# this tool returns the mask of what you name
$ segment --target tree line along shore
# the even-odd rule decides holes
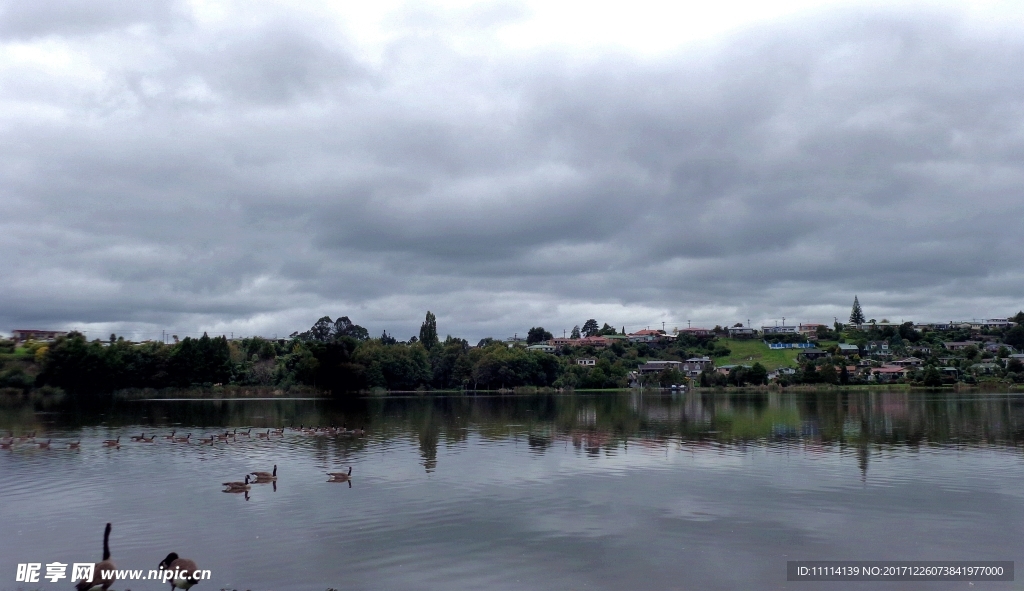
[[[898,325],[868,322],[817,326],[813,334],[758,334],[745,338],[731,337],[729,328],[684,332],[644,331],[643,338],[634,338],[590,319],[577,339],[556,339],[541,327],[533,327],[524,340],[482,339],[474,345],[458,337],[439,338],[434,315],[428,312],[418,335],[402,342],[386,333],[374,338],[347,317],[319,319],[310,329],[283,339],[210,337],[186,338],[172,343],[152,342],[134,343],[113,335],[107,340],[89,340],[76,331],[48,341],[0,341],[0,393],[11,395],[39,391],[59,391],[78,396],[98,395],[128,389],[155,389],[227,386],[329,391],[338,394],[372,391],[501,390],[520,388],[585,389],[624,388],[637,385],[714,387],[906,384],[931,387],[956,384],[1024,384],[1024,355],[1015,352],[1024,347],[1024,312],[998,328],[976,330],[963,325],[921,330],[909,322]]]

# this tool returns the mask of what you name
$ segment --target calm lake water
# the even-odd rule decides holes
[[[770,589],[968,589],[968,583],[884,583],[786,582],[786,560],[1015,560],[1024,569],[1024,397],[1004,394],[860,393],[699,395],[626,392],[588,396],[442,396],[370,398],[344,402],[321,400],[124,401],[99,409],[0,407],[0,429],[53,439],[52,450],[25,443],[0,451],[0,589],[71,589],[70,582],[15,583],[18,562],[90,562],[100,560],[103,524],[112,522],[111,550],[119,568],[152,569],[170,550],[192,558],[214,575],[195,589],[570,590],[574,589],[707,590]],[[341,424],[366,427],[365,437],[310,436],[291,429],[268,440],[254,437],[260,428]],[[278,485],[255,484],[248,496],[223,493],[220,483],[278,464]],[[253,438],[202,446],[197,439],[234,427],[253,430]],[[192,433],[190,444],[130,442],[131,434],[166,435]],[[975,583],[978,589],[1022,589],[1024,573],[1014,582]],[[115,589],[167,589],[156,581],[117,582]],[[326,472],[341,471],[352,465],[352,484],[327,482]],[[121,448],[104,448],[101,441],[121,436]],[[68,450],[67,442],[81,439],[81,450]]]

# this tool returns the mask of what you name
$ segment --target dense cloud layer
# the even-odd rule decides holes
[[[380,54],[371,56],[338,21],[317,13],[262,8],[210,17],[187,5],[168,2],[7,2],[0,5],[0,249],[0,329],[78,327],[97,337],[115,330],[140,337],[203,332],[282,334],[307,327],[320,315],[347,315],[372,330],[412,335],[427,308],[437,313],[440,331],[472,337],[506,336],[540,324],[557,333],[590,317],[629,328],[791,319],[822,322],[847,315],[855,292],[871,318],[943,319],[1007,315],[1024,307],[1024,266],[1020,254],[1024,221],[1024,42],[1019,29],[973,29],[948,12],[837,10],[749,28],[711,42],[657,55],[561,47],[517,51],[455,43],[466,30],[487,40],[491,28],[523,17],[515,6],[503,5],[450,18],[427,12],[400,14]]]

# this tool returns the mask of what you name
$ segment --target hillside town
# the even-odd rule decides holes
[[[82,333],[47,330],[13,329],[11,339],[0,342],[0,388],[23,390],[43,385],[100,390],[134,387],[160,388],[220,384],[328,387],[343,390],[502,389],[526,386],[577,389],[640,387],[676,388],[814,384],[829,385],[907,384],[931,387],[989,382],[1024,383],[1024,311],[1012,317],[940,322],[921,322],[866,319],[856,297],[847,323],[778,323],[754,327],[739,323],[729,326],[642,329],[630,333],[590,319],[561,338],[538,326],[506,339],[484,338],[474,346],[460,338],[439,339],[434,315],[428,312],[419,335],[402,342],[384,332],[379,338],[371,338],[365,329],[346,318],[323,317],[307,331],[279,339],[212,337],[173,339],[173,343],[128,341],[118,335],[87,341]]]

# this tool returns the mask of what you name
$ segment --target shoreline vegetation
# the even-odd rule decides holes
[[[403,390],[365,390],[352,393],[361,397],[370,398],[384,396],[448,397],[503,396],[560,396],[606,394],[618,394],[628,391],[640,394],[665,395],[690,392],[702,395],[720,395],[797,392],[812,393],[903,392],[987,393],[1024,393],[1024,385],[993,382],[976,384],[959,384],[940,386],[926,386],[910,384],[861,384],[849,385],[827,384],[801,384],[784,386],[776,384],[733,386],[689,387],[684,390],[661,387],[585,389],[538,387],[522,387],[488,390],[437,389]],[[288,389],[229,385],[220,387],[167,388],[163,389],[135,388],[114,391],[108,394],[110,399],[117,401],[205,400],[261,400],[276,399],[285,400],[334,399],[337,393],[306,387],[295,387]],[[0,402],[34,402],[46,405],[63,402],[69,398],[69,394],[60,388],[44,387],[26,391],[0,390]]]
[[[671,335],[662,330],[644,330],[630,335],[590,318],[568,338],[558,339],[541,327],[530,328],[525,339],[483,339],[474,345],[458,337],[439,338],[434,314],[428,312],[418,335],[402,342],[385,332],[375,339],[347,317],[319,319],[309,330],[282,339],[203,337],[134,343],[112,334],[108,340],[88,340],[77,331],[48,341],[0,341],[0,398],[38,399],[111,397],[121,400],[176,398],[285,398],[488,393],[515,395],[589,393],[634,388],[642,392],[670,389],[701,392],[784,391],[934,390],[963,392],[1024,391],[1024,363],[1016,350],[1024,347],[1024,314],[982,328],[951,324],[940,329],[906,323],[811,325],[812,332],[760,335],[748,328],[679,329]],[[743,329],[756,336],[736,337]]]

